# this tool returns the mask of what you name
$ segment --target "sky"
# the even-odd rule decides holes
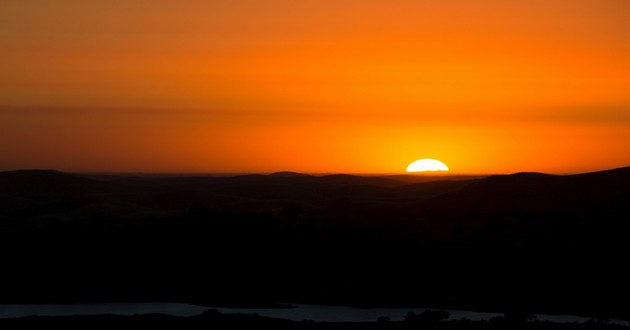
[[[630,0],[438,0],[217,0],[213,1],[179,0],[1,0],[0,5],[0,169],[45,168],[76,172],[177,172],[266,173],[285,170],[313,173],[401,173],[415,159],[434,158],[446,163],[454,174],[476,174],[521,172],[575,173],[630,166]]]

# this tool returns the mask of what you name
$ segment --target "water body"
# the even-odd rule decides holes
[[[158,313],[176,316],[191,316],[198,315],[209,309],[215,309],[224,314],[254,314],[297,321],[308,320],[319,322],[374,322],[380,317],[388,317],[393,321],[402,321],[409,312],[420,313],[427,309],[415,308],[360,308],[344,306],[333,306],[298,304],[292,304],[292,308],[249,309],[243,308],[208,307],[179,303],[94,303],[92,304],[0,304],[0,318],[9,318],[24,317],[33,315],[44,316],[88,315],[109,314],[125,315],[148,314]],[[486,320],[504,315],[499,313],[490,313],[455,310],[449,310],[452,319]],[[541,321],[548,321],[564,323],[585,322],[590,318],[568,315],[549,315],[539,314],[535,317]],[[611,322],[630,326],[630,322],[619,320],[611,320]]]
[[[244,314],[260,314],[258,315],[292,320],[296,321],[309,320],[320,322],[371,322],[375,321],[380,317],[388,317],[393,321],[401,321],[407,316],[409,312],[421,313],[426,309],[414,308],[360,308],[345,306],[332,306],[316,305],[294,304],[295,308],[261,309],[221,308],[214,308],[222,313],[227,314],[239,313]],[[504,315],[499,313],[487,313],[452,310],[448,310],[451,314],[451,319],[459,319],[466,318],[472,320],[485,320]]]
[[[372,322],[383,316],[389,317],[393,321],[402,321],[411,312],[419,314],[428,309],[416,308],[360,308],[344,306],[329,306],[317,305],[295,304],[295,308],[263,309],[219,308],[213,308],[224,314],[232,314],[236,313],[247,314],[257,314],[264,316],[300,321],[307,319],[319,322]],[[451,315],[449,319],[454,320],[466,319],[475,321],[488,320],[494,317],[502,317],[503,313],[476,312],[472,311],[452,310],[447,310]],[[536,319],[542,321],[549,321],[561,323],[582,323],[590,320],[590,318],[570,315],[556,315],[536,314]],[[630,325],[630,322],[619,320],[611,320],[615,323]]]
[[[178,316],[191,316],[198,315],[211,308],[187,304],[175,303],[83,303],[79,304],[0,304],[0,318],[9,318],[24,317],[33,315],[42,316],[92,315],[105,314],[127,315],[146,314],[157,313]]]

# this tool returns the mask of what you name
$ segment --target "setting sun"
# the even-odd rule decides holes
[[[0,170],[43,168],[80,172],[269,173],[286,169],[306,173],[399,173],[414,155],[432,155],[456,165],[456,172],[505,174],[522,171],[573,173],[630,165],[630,136],[630,49],[628,42],[630,0],[471,1],[347,0],[294,1],[282,0],[220,1],[144,1],[10,0],[0,2],[0,155]]]
[[[407,172],[416,172],[437,171],[449,171],[449,168],[445,164],[440,161],[433,159],[420,159],[410,164],[407,168]]]
[[[630,300],[630,269],[621,264],[630,246],[630,0],[248,0],[244,1],[156,0],[0,0],[0,251],[12,251],[2,262],[1,283],[7,283],[0,296],[0,330],[3,324],[156,324],[167,321],[175,327],[274,327],[346,330],[361,327],[384,330],[423,326],[453,329],[525,327],[529,330],[569,328],[615,330],[630,324]]]

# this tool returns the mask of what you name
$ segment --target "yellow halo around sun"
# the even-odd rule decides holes
[[[449,168],[445,164],[438,160],[432,159],[421,159],[413,162],[406,168],[407,172],[415,172],[436,171],[449,171]]]

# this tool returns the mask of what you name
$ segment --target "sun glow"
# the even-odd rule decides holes
[[[401,173],[414,157],[443,158],[453,169],[429,174],[477,173],[500,174],[531,171],[559,174],[587,172],[630,165],[630,60],[628,0],[467,1],[353,0],[288,1],[282,0],[224,1],[148,1],[76,1],[0,1],[0,169],[49,168],[72,172],[264,173],[288,170],[305,173]]]
[[[407,172],[415,172],[436,171],[449,171],[449,168],[445,164],[440,161],[433,159],[420,159],[410,164],[407,168]]]

